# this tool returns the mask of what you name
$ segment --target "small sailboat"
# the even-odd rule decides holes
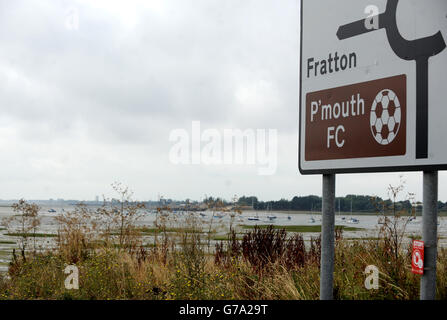
[[[341,216],[341,210],[340,201],[340,197],[338,200],[338,214],[339,220],[344,221],[346,220],[346,218]]]
[[[52,208],[47,211],[50,213],[55,213],[56,211],[56,210]]]
[[[352,216],[352,197],[351,200],[351,209],[350,218],[346,220],[346,223],[351,224],[357,224],[359,223],[359,219],[357,219],[353,217]]]
[[[256,216],[254,216],[248,217],[248,220],[251,221],[258,221],[260,220],[258,214],[256,210],[256,212]],[[252,210],[255,210],[254,207],[254,203],[252,199]]]
[[[214,215],[213,217],[220,219],[224,217],[224,214],[221,212],[219,212],[215,214]]]
[[[268,214],[270,215],[267,215],[267,218],[271,221],[273,221],[278,218],[274,215],[272,214]],[[267,211],[270,212],[270,203],[267,208]]]
[[[384,204],[382,204],[382,209],[380,213],[382,215],[378,217],[377,223],[381,225],[385,224],[387,222],[387,218],[385,214],[384,208]]]
[[[308,220],[309,223],[315,223],[315,220],[313,216],[313,205],[312,203],[311,210],[311,216]]]
[[[358,224],[359,222],[359,220],[355,218],[351,217],[346,221],[346,222],[350,224]]]
[[[411,215],[408,219],[408,222],[411,223],[417,223],[420,221],[417,221],[416,216],[416,212],[414,207],[412,207],[411,211]]]
[[[260,219],[257,212],[256,211],[256,216],[252,216],[247,218],[249,221],[259,221]]]

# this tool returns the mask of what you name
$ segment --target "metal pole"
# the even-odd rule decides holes
[[[320,300],[333,300],[333,283],[334,261],[335,223],[335,174],[327,174],[323,176],[322,214],[322,226],[321,233],[322,237],[321,242],[320,281]]]
[[[423,214],[422,235],[422,239],[424,242],[424,273],[421,278],[420,285],[420,300],[434,300],[436,295],[436,270],[437,248],[437,233],[438,211],[437,205],[438,199],[438,171],[424,171],[423,176]]]

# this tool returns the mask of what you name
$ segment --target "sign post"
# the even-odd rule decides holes
[[[447,62],[447,52],[446,48],[447,26],[445,19],[447,11],[447,0],[418,1],[380,0],[301,0],[301,31],[299,169],[302,174],[323,174],[322,243],[320,293],[320,299],[332,299],[332,291],[334,248],[334,213],[335,174],[352,173],[406,171],[424,171],[424,189],[423,238],[425,242],[426,258],[425,269],[421,281],[421,299],[431,299],[435,298],[437,215],[437,170],[447,170],[447,149],[445,145],[447,110],[444,106],[446,97],[445,89]]]
[[[320,266],[321,270],[320,275],[320,300],[333,300],[333,283],[334,261],[335,223],[335,181],[336,179],[335,174],[323,174],[322,211],[322,230],[321,257]]]
[[[438,214],[437,210],[438,194],[438,171],[423,172],[423,210],[422,233],[422,239],[424,242],[424,272],[421,278],[420,287],[420,300],[434,300],[436,295],[436,270],[437,248],[437,232]]]

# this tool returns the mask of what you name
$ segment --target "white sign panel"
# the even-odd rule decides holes
[[[420,1],[414,0],[301,0],[301,57],[299,167],[302,174],[424,170],[436,170],[447,169],[447,0]]]

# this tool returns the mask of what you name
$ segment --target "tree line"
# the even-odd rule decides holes
[[[422,210],[422,204],[419,202],[413,203],[409,200],[393,202],[391,199],[383,199],[379,197],[360,195],[347,195],[344,197],[336,197],[335,207],[336,211],[345,212],[375,212],[380,212],[384,210],[391,210],[394,205],[395,210],[400,210],[409,211],[414,210],[418,212]],[[292,200],[282,199],[275,201],[259,201],[256,196],[243,196],[239,198],[238,203],[239,206],[249,206],[256,210],[275,210],[286,211],[290,210],[297,211],[316,211],[314,212],[321,211],[322,201],[321,197],[313,195],[306,196],[296,196],[291,199]],[[447,210],[447,202],[445,203],[438,201],[438,209],[443,211]]]

